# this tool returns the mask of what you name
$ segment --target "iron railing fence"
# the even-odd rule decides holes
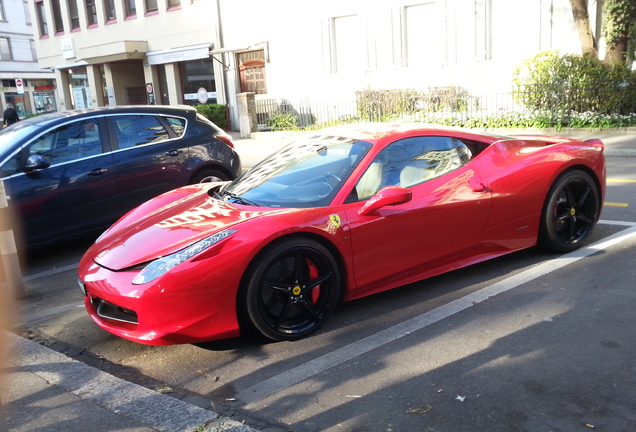
[[[405,90],[397,91],[381,91],[371,90],[358,92],[351,99],[329,100],[314,98],[268,98],[264,95],[255,100],[251,108],[255,111],[259,130],[313,130],[344,123],[361,122],[385,122],[390,121],[436,123],[460,126],[475,126],[496,123],[498,117],[513,122],[515,118],[524,119],[539,116],[547,123],[562,124],[563,118],[574,114],[591,113],[606,115],[636,113],[636,88],[614,83],[576,88],[553,85],[517,87],[508,92],[471,93],[460,87],[435,88],[424,91]]]

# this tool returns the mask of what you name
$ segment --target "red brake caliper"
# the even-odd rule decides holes
[[[316,278],[320,275],[316,266],[312,261],[307,258],[305,258],[307,265],[309,269],[309,276],[311,280]],[[314,304],[317,302],[320,295],[320,291],[321,285],[317,285],[317,286],[313,288],[311,293],[312,297],[312,301]]]

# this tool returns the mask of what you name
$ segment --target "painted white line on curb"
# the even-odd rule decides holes
[[[258,401],[326,370],[398,339],[413,332],[417,331],[499,294],[503,293],[544,275],[564,267],[599,251],[610,247],[636,236],[636,223],[613,221],[599,221],[600,224],[618,225],[630,227],[588,246],[548,261],[442,306],[348,345],[284,372],[243,390],[237,394],[237,398],[248,404]]]

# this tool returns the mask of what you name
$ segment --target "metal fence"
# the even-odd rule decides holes
[[[317,129],[343,123],[388,121],[438,123],[461,126],[469,123],[474,126],[488,122],[492,123],[494,118],[528,118],[539,115],[545,118],[554,118],[556,122],[565,115],[576,113],[625,114],[636,112],[636,97],[626,92],[633,89],[611,87],[605,87],[568,88],[549,86],[515,88],[508,92],[476,94],[459,87],[448,87],[429,89],[425,91],[405,90],[371,90],[358,92],[350,99],[339,100],[276,98],[258,97],[253,104],[259,130]]]

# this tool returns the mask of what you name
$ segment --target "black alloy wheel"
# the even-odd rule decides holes
[[[223,174],[221,171],[214,169],[205,169],[200,171],[193,176],[188,184],[196,184],[201,183],[214,182],[225,181],[230,180],[227,175]]]
[[[243,288],[245,314],[250,324],[263,335],[271,339],[280,341],[301,339],[318,329],[328,318],[340,300],[341,288],[341,278],[338,264],[327,248],[314,240],[302,238],[294,238],[281,241],[272,245],[263,253],[257,257],[246,273],[247,277]]]
[[[584,240],[589,236],[598,220],[601,206],[599,189],[591,176],[581,170],[570,170],[560,175],[550,189],[544,206],[539,234],[538,244],[545,249],[556,252],[569,252],[579,248]]]

